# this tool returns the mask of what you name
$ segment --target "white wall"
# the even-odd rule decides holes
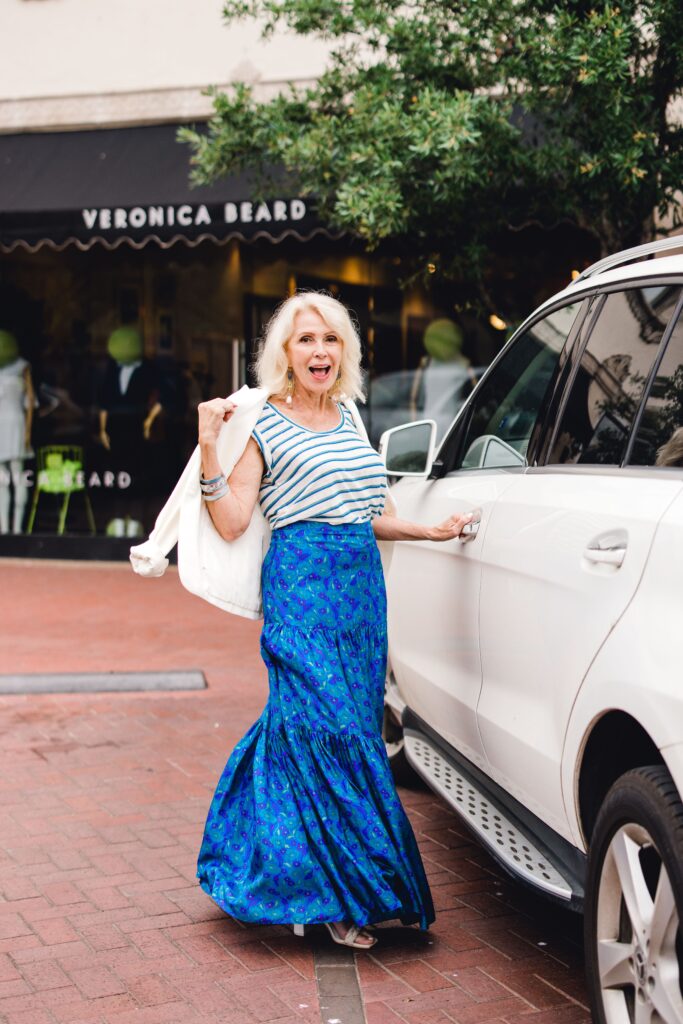
[[[255,83],[260,95],[270,95],[288,81],[306,81],[317,77],[325,63],[325,45],[283,33],[266,43],[260,40],[257,26],[251,21],[227,26],[221,17],[222,0],[0,0],[0,132],[147,122],[201,116],[210,110],[210,103],[200,94],[203,87],[240,80]]]

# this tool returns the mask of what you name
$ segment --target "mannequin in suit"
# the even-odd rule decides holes
[[[121,327],[113,331],[108,342],[109,359],[99,395],[99,440],[108,452],[123,448],[130,454],[130,447],[149,439],[153,423],[162,410],[158,395],[153,368],[143,355],[143,342],[139,331],[133,327]]]
[[[145,519],[145,506],[155,468],[150,450],[150,440],[153,424],[163,411],[160,396],[158,376],[154,363],[144,357],[143,339],[137,327],[123,326],[113,331],[108,341],[108,359],[97,396],[99,440],[105,451],[106,468],[114,472],[117,478],[124,472],[131,479],[126,489],[110,494],[109,511],[113,519],[132,520],[138,524]]]

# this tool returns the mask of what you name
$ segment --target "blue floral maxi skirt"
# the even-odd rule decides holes
[[[261,648],[269,676],[269,698],[262,715],[235,748],[220,779],[209,810],[197,868],[201,886],[223,910],[239,920],[256,923],[312,923],[348,920],[360,925],[396,918],[425,928],[435,919],[431,896],[413,832],[396,793],[381,734],[386,653],[386,597],[379,553],[370,523],[336,526],[311,521],[296,523],[274,531],[262,572],[264,615]]]

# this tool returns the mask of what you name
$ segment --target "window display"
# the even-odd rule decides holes
[[[298,288],[328,291],[352,307],[363,337],[367,400],[363,413],[373,444],[388,426],[426,416],[436,418],[441,435],[474,386],[498,339],[448,312],[448,297],[439,305],[417,291],[410,295],[399,288],[391,263],[374,262],[349,240],[298,242],[184,246],[106,249],[99,247],[0,254],[0,554],[50,554],[57,557],[125,558],[129,540],[147,535],[196,443],[197,404],[210,397],[226,395],[250,379],[250,369],[263,328],[279,302]]]

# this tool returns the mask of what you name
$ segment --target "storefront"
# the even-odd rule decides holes
[[[394,261],[369,257],[355,240],[335,235],[318,221],[311,203],[283,185],[279,194],[260,202],[246,180],[238,177],[211,188],[188,188],[188,151],[176,142],[176,125],[150,127],[0,137],[0,554],[110,557],[125,553],[131,538],[146,534],[196,440],[196,403],[210,396],[228,393],[248,379],[256,342],[278,302],[298,288],[328,289],[353,308],[362,330],[372,403],[366,415],[374,438],[393,420],[419,414],[426,380],[416,372],[425,363],[425,327],[449,311],[435,309],[420,291],[401,292]],[[436,345],[455,346],[463,393],[475,375],[464,367],[489,361],[496,338],[478,337],[474,355],[443,321]]]

